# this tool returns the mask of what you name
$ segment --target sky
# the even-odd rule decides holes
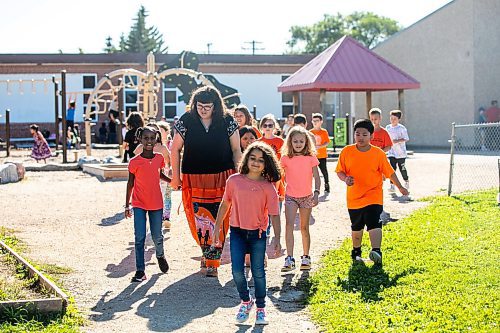
[[[327,0],[255,0],[249,1],[227,0],[186,0],[177,2],[162,0],[86,0],[82,1],[54,0],[19,0],[3,2],[0,17],[0,53],[57,53],[59,49],[66,53],[78,53],[80,48],[85,53],[102,53],[107,36],[111,36],[117,46],[121,32],[127,35],[140,6],[144,5],[149,14],[146,22],[148,26],[155,25],[163,35],[169,53],[175,54],[187,50],[200,54],[207,54],[209,42],[211,54],[251,54],[251,44],[246,42],[256,41],[257,54],[282,54],[289,50],[286,43],[291,37],[290,27],[295,25],[308,26],[322,20],[325,14],[333,15],[337,13],[347,15],[355,11],[370,11],[378,15],[391,18],[399,22],[403,27],[407,27],[452,1],[449,0]]]

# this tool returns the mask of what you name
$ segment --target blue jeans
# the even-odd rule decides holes
[[[252,276],[254,280],[256,304],[258,308],[265,308],[266,286],[266,276],[264,268],[264,259],[266,247],[266,233],[263,231],[259,239],[259,230],[247,230],[230,226],[230,248],[232,267],[232,273],[240,298],[245,302],[250,300],[249,288],[244,272],[244,268],[245,254],[249,252],[250,256]]]
[[[146,225],[146,215],[148,212],[152,238],[155,245],[156,257],[160,257],[164,256],[163,238],[162,229],[162,209],[150,211],[135,207],[133,208],[134,214],[134,224],[135,246],[136,270],[141,271],[145,271],[144,251],[145,253]]]

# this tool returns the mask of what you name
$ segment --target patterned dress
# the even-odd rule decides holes
[[[41,133],[37,132],[33,134],[34,142],[32,150],[31,157],[38,161],[44,159],[51,157],[51,151],[47,142],[43,137]]]

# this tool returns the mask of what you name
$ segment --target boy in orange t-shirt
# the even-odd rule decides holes
[[[351,222],[353,248],[351,255],[353,260],[359,260],[361,256],[361,245],[364,226],[369,233],[372,249],[368,257],[377,265],[382,264],[382,253],[380,249],[382,238],[382,224],[380,220],[380,215],[383,209],[383,199],[382,180],[384,176],[392,181],[403,195],[408,195],[408,190],[402,186],[394,171],[389,163],[385,154],[382,150],[369,144],[375,128],[369,119],[360,119],[354,125],[355,144],[346,146],[341,152],[336,169],[338,177],[347,184],[347,206]]]
[[[312,119],[313,127],[310,131],[314,136],[314,140],[317,152],[316,156],[319,162],[319,168],[323,176],[325,185],[325,193],[330,193],[329,177],[327,167],[327,147],[329,144],[330,140],[328,132],[326,129],[322,128],[323,120],[322,114],[318,113],[312,113]]]
[[[380,125],[382,117],[380,108],[372,108],[369,112],[370,121],[371,121],[374,127],[374,130],[372,138],[369,143],[372,145],[378,147],[384,151],[384,152],[388,152],[391,148],[393,144],[390,136],[388,132],[383,128]]]

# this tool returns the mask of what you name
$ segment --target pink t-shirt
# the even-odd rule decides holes
[[[158,153],[154,153],[154,157],[151,159],[147,159],[138,154],[130,160],[128,168],[129,172],[135,175],[134,187],[132,191],[132,206],[146,210],[158,210],[163,208],[163,198],[160,187],[160,170],[164,168],[165,165],[163,156]]]
[[[237,227],[247,230],[255,230],[259,229],[265,231],[268,226],[268,215],[279,215],[279,202],[276,190],[272,183],[264,180],[262,181],[251,180],[244,175],[237,173],[230,176],[227,180],[223,200],[232,203],[230,218],[230,226]]]
[[[312,169],[320,164],[318,160],[315,156],[294,156],[291,158],[287,156],[283,156],[280,161],[281,165],[285,172],[285,179],[286,187],[285,194],[292,197],[299,198],[305,197],[311,195],[313,191],[312,187],[313,173]]]

